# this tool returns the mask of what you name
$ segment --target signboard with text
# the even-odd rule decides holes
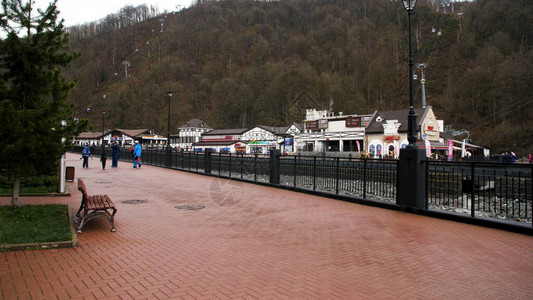
[[[345,126],[349,128],[360,127],[364,127],[368,124],[369,118],[367,117],[350,117],[350,116],[345,119]]]
[[[308,130],[317,130],[318,128],[318,121],[308,121],[306,122],[305,123],[305,129]]]

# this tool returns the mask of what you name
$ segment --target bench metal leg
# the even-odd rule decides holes
[[[93,211],[90,213],[86,213],[88,212],[84,210],[84,214],[77,231],[77,233],[82,233],[82,229],[85,224],[90,220],[96,217],[105,216],[108,220],[110,223],[112,227],[111,232],[115,232],[116,230],[114,224],[114,216],[116,213],[116,209],[114,209],[112,214],[111,214],[106,210],[101,210]]]

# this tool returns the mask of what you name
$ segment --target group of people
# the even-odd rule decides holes
[[[142,148],[138,141],[135,141],[134,146],[130,146],[130,153],[134,160],[134,164],[133,168],[137,168],[137,166],[140,168],[142,164],[141,160],[141,156]],[[118,168],[118,161],[120,149],[120,145],[116,137],[112,141],[111,145],[112,153],[112,163],[111,168]],[[88,162],[89,158],[93,159],[92,158],[91,150],[88,143],[86,143],[82,151],[82,155],[81,159],[83,159],[83,163],[82,168],[88,168]],[[107,159],[105,151],[103,151],[100,160],[102,164],[102,169],[105,169]]]
[[[503,162],[510,163],[514,163],[517,159],[517,155],[513,152],[504,152],[506,153],[502,153]]]

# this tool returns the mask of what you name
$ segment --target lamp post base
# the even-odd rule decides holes
[[[427,209],[426,192],[426,175],[423,161],[426,157],[424,149],[418,149],[415,147],[409,147],[400,150],[398,177],[398,205],[406,210],[417,209]]]

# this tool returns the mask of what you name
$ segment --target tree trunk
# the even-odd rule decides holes
[[[15,175],[15,177],[12,190],[12,197],[11,204],[14,209],[16,209],[20,207],[19,197],[20,181],[20,177],[19,175]]]

